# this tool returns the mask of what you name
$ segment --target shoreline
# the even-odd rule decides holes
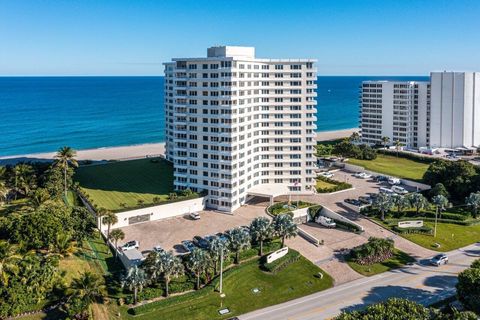
[[[165,142],[159,143],[148,143],[135,145],[115,147],[104,147],[92,149],[77,150],[77,160],[90,160],[94,161],[111,160],[123,160],[134,159],[157,156],[164,155],[165,151]],[[20,162],[37,161],[41,161],[45,162],[54,159],[56,152],[46,152],[44,153],[26,154],[22,155],[4,156],[0,157],[0,165],[14,164]],[[317,141],[328,141],[350,136],[354,132],[360,130],[357,128],[353,128],[347,129],[329,131],[317,132]]]

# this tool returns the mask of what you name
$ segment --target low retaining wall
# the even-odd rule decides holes
[[[364,230],[363,226],[362,226],[339,214],[325,207],[324,206],[320,212],[320,215],[325,216],[334,220],[342,221],[342,222],[346,223],[351,224],[357,227],[363,232]]]
[[[310,208],[306,207],[308,208],[303,208],[295,210],[292,211],[293,215],[293,219],[296,224],[299,224],[306,223],[308,219],[308,209]]]
[[[298,234],[305,239],[310,242],[317,246],[320,244],[320,241],[315,237],[309,233],[304,230],[300,228],[298,228]]]
[[[198,198],[166,204],[149,207],[116,213],[119,222],[111,226],[111,229],[123,227],[134,224],[164,219],[188,214],[191,212],[201,211],[205,209],[205,197]],[[106,230],[107,226],[101,224],[101,230]]]

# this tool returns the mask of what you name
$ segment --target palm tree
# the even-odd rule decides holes
[[[390,138],[387,136],[385,136],[381,138],[382,143],[383,143],[384,148],[385,150],[387,145],[390,141]]]
[[[384,193],[380,193],[374,200],[372,204],[373,208],[377,209],[381,214],[381,220],[384,221],[385,219],[385,213],[390,210],[392,209],[393,204],[392,197],[389,195]]]
[[[208,250],[213,261],[214,273],[216,276],[218,268],[217,269],[221,259],[229,254],[229,242],[227,239],[223,239],[218,237],[211,241]]]
[[[241,251],[249,248],[251,244],[251,239],[249,234],[244,228],[238,227],[228,231],[227,234],[229,238],[230,242],[230,247],[231,251],[235,253],[235,263],[238,264],[239,262],[239,255]]]
[[[410,202],[409,201],[405,196],[401,195],[394,195],[392,198],[393,205],[397,208],[397,214],[399,218],[402,214],[402,212],[410,206]]]
[[[427,200],[422,194],[418,193],[413,193],[409,195],[408,198],[412,207],[414,207],[416,210],[416,215],[418,216],[420,211],[428,206],[428,202]]]
[[[84,302],[87,308],[92,303],[103,296],[105,289],[103,278],[89,271],[85,271],[80,277],[73,279],[71,283],[69,291],[72,298],[77,298]]]
[[[116,214],[110,211],[107,211],[105,215],[103,216],[102,220],[103,224],[106,224],[107,226],[107,238],[108,238],[110,234],[110,227],[118,222],[118,218]]]
[[[210,268],[212,260],[208,252],[198,248],[195,248],[190,254],[188,259],[187,264],[188,269],[194,273],[196,277],[196,290],[200,289],[200,276],[204,273]]]
[[[477,193],[472,193],[467,197],[465,201],[468,207],[469,206],[471,208],[472,212],[472,217],[476,219],[477,217],[478,211],[480,208],[480,191],[475,192]]]
[[[76,159],[75,160],[76,155],[76,151],[70,147],[66,146],[60,148],[57,152],[55,157],[56,159],[55,161],[55,165],[63,169],[64,171],[64,185],[65,197],[67,197],[67,172],[69,164],[70,164],[74,167],[78,167],[78,163]]]
[[[20,163],[15,166],[13,170],[15,179],[15,189],[16,193],[20,190],[22,190],[24,195],[27,195],[34,186],[34,171],[32,166],[26,164]],[[16,194],[15,196],[16,199]]]
[[[355,143],[359,141],[360,140],[360,136],[358,132],[353,132],[350,137],[350,140]]]
[[[265,217],[257,217],[251,222],[250,227],[250,235],[253,241],[259,242],[260,246],[259,255],[262,256],[263,254],[263,241],[270,239],[273,235],[273,231],[274,231],[269,219]]]
[[[115,257],[118,258],[118,242],[119,240],[123,240],[125,237],[125,233],[120,229],[115,229],[109,234],[108,239],[108,240],[113,241],[115,246]]]
[[[95,210],[95,214],[97,221],[97,226],[100,230],[101,228],[101,218],[105,216],[108,212],[107,208],[101,207]]]
[[[169,284],[172,278],[176,278],[184,274],[184,266],[182,263],[181,259],[175,256],[170,252],[162,254],[162,266],[164,279],[166,288],[165,289],[165,293],[167,297],[169,294]]]
[[[4,204],[3,203],[7,201],[7,196],[9,192],[9,190],[6,186],[4,181],[0,181],[0,206]]]
[[[15,246],[6,241],[2,240],[0,243],[0,283],[6,286],[8,285],[10,274],[14,274],[18,272],[18,261],[22,258],[17,252]]]
[[[273,227],[275,232],[278,236],[282,238],[282,247],[286,246],[285,245],[285,239],[287,238],[294,237],[297,235],[298,229],[297,231],[297,226],[294,222],[292,216],[288,214],[281,214],[274,217],[273,222]]]
[[[31,205],[35,208],[37,208],[47,201],[50,200],[50,194],[47,189],[43,188],[37,188],[36,190],[31,193],[30,200]]]
[[[398,140],[395,141],[395,146],[397,158],[399,155],[400,148],[403,146],[403,143]]]
[[[445,209],[448,204],[448,200],[445,196],[441,195],[437,195],[432,198],[432,201],[436,208],[435,216],[435,220],[434,237],[436,237],[437,229],[438,216],[441,211]]]
[[[134,294],[134,304],[137,304],[138,292],[141,292],[148,282],[148,279],[144,270],[135,265],[128,270],[126,274],[122,279],[121,283],[122,287],[128,287]]]
[[[69,256],[74,253],[75,253],[76,249],[72,240],[71,236],[67,233],[60,233],[56,235],[55,241],[52,247],[53,251],[57,253],[61,256],[64,257]]]

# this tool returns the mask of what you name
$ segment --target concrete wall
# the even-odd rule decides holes
[[[124,227],[129,225],[129,218],[141,216],[146,215],[150,215],[149,220],[145,222],[163,219],[170,218],[177,216],[181,216],[187,214],[191,212],[200,211],[205,209],[205,197],[199,198],[160,205],[138,209],[117,213],[118,223],[114,225],[112,225],[111,229],[117,228]],[[102,230],[106,230],[106,226],[102,224]]]
[[[324,206],[320,212],[320,215],[336,220],[343,221],[343,222],[357,226],[360,230],[364,231],[364,228],[360,225],[341,215],[325,207]]]

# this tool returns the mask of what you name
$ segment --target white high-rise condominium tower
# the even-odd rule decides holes
[[[287,193],[292,192],[305,193],[310,191],[314,184],[316,111],[316,70],[312,59],[255,59],[254,47],[240,47],[222,46],[209,48],[207,58],[176,58],[165,64],[166,158],[174,163],[174,185],[179,190],[189,188],[194,191],[205,191],[207,195],[207,206],[222,211],[231,212],[246,202],[249,195]]]
[[[430,82],[386,81],[366,81],[362,83],[361,89],[360,126],[363,143],[376,144],[382,144],[382,137],[388,137],[391,145],[397,141],[410,148],[428,147],[433,148],[443,148],[480,147],[480,73],[470,72],[431,72]]]

